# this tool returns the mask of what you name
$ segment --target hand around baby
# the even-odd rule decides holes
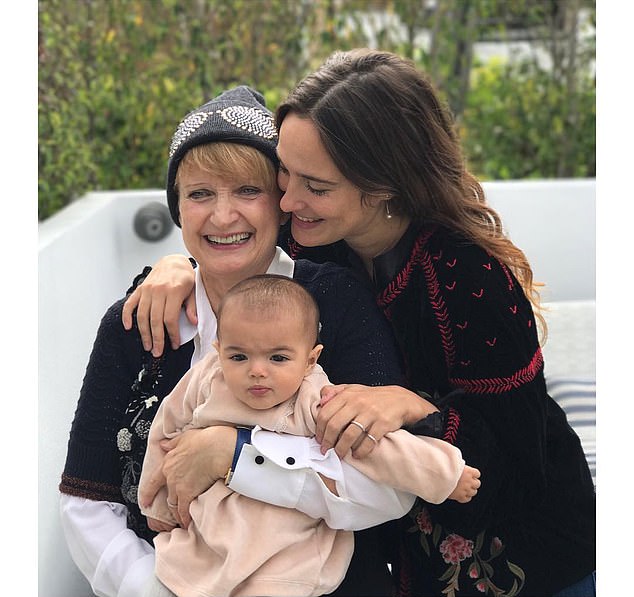
[[[317,439],[321,444],[324,453],[332,446],[341,458],[351,449],[354,457],[363,458],[373,450],[376,444],[369,435],[379,442],[386,433],[399,429],[402,425],[411,423],[437,410],[434,405],[400,386],[371,387],[354,384],[335,385],[322,388],[321,408],[317,418]],[[191,520],[189,509],[191,502],[225,474],[232,460],[235,443],[236,431],[233,427],[216,426],[203,429],[189,430],[177,438],[163,441],[162,446],[167,452],[162,472],[150,481],[143,494],[138,495],[140,503],[150,505],[161,486],[167,485],[168,490],[168,501],[175,505],[172,512],[180,526],[186,529]],[[480,486],[480,471],[466,465],[457,485],[449,498],[462,503],[470,502]],[[168,531],[173,527],[164,522],[148,518],[148,525],[154,531]]]
[[[343,384],[322,387],[320,407],[317,419],[316,438],[322,446],[322,453],[333,447],[341,459],[351,449],[353,457],[362,458],[370,454],[377,444],[386,433],[399,429],[404,425],[413,423],[438,410],[433,404],[416,394],[399,386],[368,387],[356,384]],[[481,483],[479,469],[466,465],[455,488],[448,498],[461,503],[468,503],[476,495]]]
[[[416,394],[400,386],[378,386],[374,387],[357,384],[342,384],[322,387],[320,407],[316,423],[316,437],[324,453],[332,447],[341,459],[351,450],[354,457],[363,458],[370,454],[376,443],[389,432],[398,430],[404,425],[411,424],[438,410],[433,404]]]
[[[226,426],[214,426],[203,429],[190,429],[174,439],[161,441],[161,446],[166,452],[163,469],[150,479],[144,491],[139,494],[139,503],[146,507],[150,505],[161,487],[168,486],[168,504],[175,504],[171,510],[172,514],[181,527],[186,528],[191,521],[189,506],[194,499],[208,489],[217,480],[224,477],[232,461],[237,432],[235,428]]]

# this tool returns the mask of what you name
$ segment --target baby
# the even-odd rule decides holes
[[[448,443],[399,431],[388,433],[365,459],[344,458],[363,475],[392,488],[391,507],[382,507],[382,520],[351,516],[348,529],[331,529],[324,521],[293,509],[270,505],[232,492],[228,487],[231,471],[190,504],[191,523],[187,529],[178,527],[167,500],[166,487],[160,490],[150,507],[143,510],[155,530],[164,530],[155,539],[157,580],[146,589],[146,595],[211,595],[234,596],[257,595],[322,595],[331,592],[342,582],[353,551],[353,530],[358,530],[406,515],[417,495],[429,502],[440,503],[449,497],[466,502],[480,472],[465,465],[459,450]],[[225,295],[218,309],[215,349],[191,369],[164,400],[152,424],[139,489],[161,466],[164,453],[158,443],[192,428],[226,424],[253,427],[253,437],[261,429],[310,437],[314,436],[321,388],[330,383],[317,361],[323,346],[318,343],[319,313],[313,297],[300,285],[287,277],[264,274],[240,282]],[[315,440],[313,458],[321,460],[319,476],[330,490],[334,507],[345,508],[351,501],[350,485],[360,481],[345,475],[334,449],[322,456]],[[289,467],[306,466],[306,455],[281,455],[279,465]]]

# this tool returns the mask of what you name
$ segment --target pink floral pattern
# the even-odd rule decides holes
[[[497,536],[492,537],[488,546],[488,555],[485,551],[485,531],[481,533],[473,540],[454,533],[447,534],[439,524],[434,524],[428,509],[419,501],[410,514],[416,524],[408,530],[413,533],[419,532],[420,545],[429,557],[432,549],[437,549],[448,567],[438,580],[445,583],[442,593],[448,597],[455,597],[459,594],[460,582],[471,582],[478,592],[495,597],[516,597],[524,587],[525,577],[523,569],[506,559],[502,560],[512,575],[513,581],[510,587],[504,588],[497,586],[494,581],[494,566],[490,563],[501,555],[505,548],[503,541]]]
[[[456,534],[452,533],[445,538],[440,545],[439,548],[445,562],[449,564],[458,564],[462,561],[472,556],[473,548],[473,541],[464,538]]]
[[[429,513],[427,509],[423,509],[417,514],[416,518],[416,522],[420,531],[426,535],[430,535],[432,533],[433,527]]]

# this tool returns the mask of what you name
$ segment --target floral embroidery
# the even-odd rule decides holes
[[[433,529],[431,519],[429,513],[427,509],[423,509],[416,515],[416,522],[420,531],[427,535],[431,534]]]
[[[153,403],[158,401],[158,397],[155,395],[143,400],[143,401],[145,404],[146,409],[149,409]]]
[[[465,539],[457,534],[451,533],[442,542],[439,547],[441,553],[445,562],[449,564],[458,564],[462,561],[472,556],[473,550],[473,541]]]
[[[137,499],[138,485],[141,473],[141,465],[129,457],[123,457],[122,460],[123,467],[122,482],[122,494],[127,501],[134,504],[138,503]]]
[[[158,384],[162,376],[160,366],[162,359],[152,358],[145,363],[139,372],[131,387],[130,401],[126,410],[122,427],[117,434],[117,446],[120,453],[120,461],[122,469],[121,484],[121,494],[128,509],[127,517],[128,527],[134,529],[136,533],[151,542],[154,532],[149,529],[145,518],[141,513],[138,507],[138,487],[143,459],[145,454],[147,438],[150,430],[152,420],[161,401],[157,395]]]
[[[143,420],[138,420],[135,426],[135,431],[140,439],[144,440],[148,437],[151,425],[151,421]]]
[[[122,427],[117,434],[117,444],[119,451],[131,451],[132,447],[131,441],[132,435],[128,429]]]
[[[447,583],[441,592],[448,597],[457,597],[460,589],[459,583],[471,581],[479,592],[496,597],[514,597],[519,594],[525,583],[525,572],[517,565],[505,559],[506,565],[514,577],[511,587],[505,590],[494,583],[494,569],[492,562],[502,554],[505,546],[499,537],[493,537],[488,547],[488,555],[485,549],[485,531],[481,532],[474,541],[453,533],[446,534],[443,540],[440,540],[444,532],[441,526],[433,523],[430,513],[422,503],[418,502],[409,514],[416,524],[409,529],[410,533],[419,532],[420,546],[429,557],[432,549],[437,548],[448,568],[437,580]]]

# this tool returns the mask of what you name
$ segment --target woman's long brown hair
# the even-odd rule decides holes
[[[341,173],[365,194],[389,193],[392,197],[390,204],[392,211],[408,215],[414,223],[434,222],[442,225],[477,244],[510,268],[516,276],[532,306],[542,332],[542,341],[546,336],[546,323],[540,311],[540,298],[530,265],[524,253],[505,234],[500,216],[486,201],[481,185],[468,170],[450,112],[440,100],[430,81],[410,61],[388,52],[359,49],[332,54],[322,66],[299,83],[277,110],[276,117],[278,129],[288,113],[312,119],[326,149]]]

